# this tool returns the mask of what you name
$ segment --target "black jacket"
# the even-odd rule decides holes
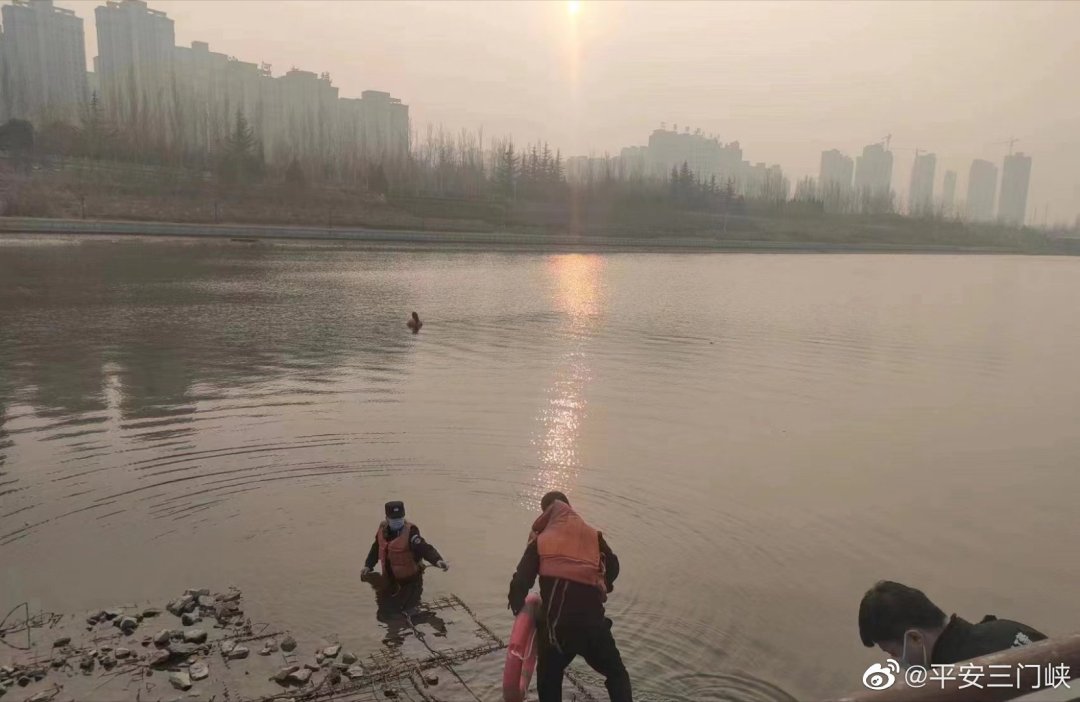
[[[539,576],[541,597],[546,606],[556,600],[556,585],[560,604],[559,622],[563,625],[587,627],[604,623],[605,613],[602,596],[597,587],[546,576]],[[525,598],[538,578],[539,558],[536,540],[532,540],[527,547],[511,580],[508,598],[510,609],[516,614],[523,608]],[[618,558],[604,540],[603,536],[599,535],[599,549],[605,560],[605,578],[607,591],[611,592],[620,569]]]
[[[410,547],[416,561],[427,560],[431,565],[436,565],[442,558],[438,551],[430,544],[423,539],[416,525],[410,525]],[[365,567],[372,570],[379,561],[379,546],[377,537],[373,542],[365,562]],[[391,532],[387,526],[383,532],[388,540],[395,538],[400,532]],[[388,561],[386,568],[388,572],[383,573],[384,577],[393,579],[394,577]]]
[[[1014,621],[998,619],[992,615],[987,615],[978,624],[973,624],[954,614],[936,641],[931,656],[931,664],[950,664],[1024,645],[1047,638],[1044,634],[1028,626]]]

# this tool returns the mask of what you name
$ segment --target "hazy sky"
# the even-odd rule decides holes
[[[438,122],[451,129],[483,127],[487,136],[512,133],[519,142],[545,138],[568,154],[599,153],[646,142],[649,132],[665,121],[741,142],[747,160],[780,163],[793,178],[817,173],[821,150],[835,147],[854,155],[865,145],[891,133],[896,160],[893,178],[898,191],[906,192],[915,147],[938,154],[937,193],[946,167],[959,171],[958,197],[964,197],[970,160],[979,156],[1000,163],[1009,146],[995,143],[1016,136],[1016,149],[1034,156],[1029,210],[1038,207],[1038,223],[1048,202],[1050,220],[1075,218],[1080,209],[1080,2],[784,2],[579,2],[576,13],[569,2],[381,2],[254,0],[149,0],[175,20],[177,44],[208,40],[212,49],[246,60],[272,63],[275,76],[293,67],[331,74],[343,96],[358,96],[362,89],[386,89],[409,104],[415,127]],[[96,55],[92,1],[58,0],[86,18],[88,53]]]

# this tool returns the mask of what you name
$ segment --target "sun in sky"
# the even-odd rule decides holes
[[[572,16],[576,16],[580,12],[581,8],[581,2],[578,0],[569,0],[566,4],[568,14]]]

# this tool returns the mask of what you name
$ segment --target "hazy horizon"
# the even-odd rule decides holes
[[[1015,148],[1034,157],[1028,209],[1040,225],[1048,203],[1050,221],[1072,221],[1080,211],[1080,93],[1074,86],[1080,62],[1080,3],[1050,2],[976,3],[579,3],[575,13],[568,2],[289,2],[148,0],[175,21],[177,45],[206,40],[213,50],[247,61],[271,63],[276,76],[294,67],[330,74],[344,96],[357,96],[365,89],[387,90],[408,104],[415,129],[438,123],[452,130],[483,127],[486,135],[512,134],[518,142],[546,140],[568,155],[612,153],[647,141],[648,134],[663,122],[715,134],[724,141],[740,141],[746,160],[781,164],[793,182],[817,172],[822,149],[838,148],[852,156],[889,133],[895,155],[893,186],[905,195],[915,147],[938,154],[934,196],[939,196],[945,169],[958,171],[958,199],[964,198],[970,160],[982,157],[1000,164],[1009,147],[1001,142],[1015,136]],[[96,52],[93,10],[100,0],[57,0],[84,18],[89,67]]]

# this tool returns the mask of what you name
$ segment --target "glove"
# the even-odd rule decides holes
[[[368,576],[372,571],[372,569],[365,566],[361,570],[360,575],[361,579],[362,579]]]
[[[441,560],[436,563],[436,566],[445,572],[448,571],[449,567],[448,563],[444,560]]]

